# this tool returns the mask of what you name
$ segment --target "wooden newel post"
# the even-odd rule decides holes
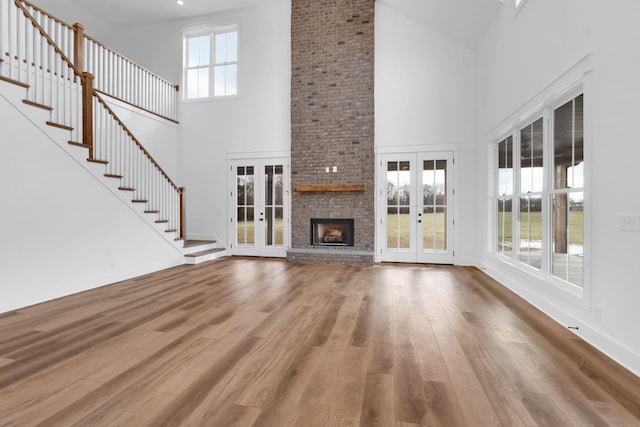
[[[179,238],[185,240],[186,240],[186,211],[185,196],[186,188],[180,186],[179,190],[180,196],[180,223]]]
[[[93,83],[94,77],[91,73],[83,72],[81,76],[82,82],[82,128],[83,138],[82,143],[89,147],[89,159],[94,159],[93,129],[93,91],[94,93]]]
[[[83,71],[85,70],[84,65],[83,47],[84,39],[84,29],[83,25],[79,23],[75,23],[73,26],[74,30],[74,64],[78,70]]]

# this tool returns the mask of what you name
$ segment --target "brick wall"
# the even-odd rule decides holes
[[[291,111],[292,247],[288,254],[289,261],[369,264],[373,262],[375,237],[374,194],[374,0],[292,0],[292,64]],[[310,218],[355,218],[354,247],[315,247],[310,244]],[[365,192],[329,193],[301,193],[295,191],[297,184],[340,184],[365,184]],[[337,166],[337,172],[325,172],[326,167]]]

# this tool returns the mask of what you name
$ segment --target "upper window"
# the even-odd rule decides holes
[[[185,86],[185,99],[191,99],[232,96],[237,94],[238,52],[238,35],[237,26],[214,29],[206,32],[186,35],[184,40],[185,48],[185,70],[184,74]]]
[[[547,275],[580,287],[584,284],[584,237],[585,233],[584,210],[584,132],[583,95],[581,94],[552,108],[546,108],[536,120],[528,121],[515,128],[497,142],[496,235],[496,252]],[[550,129],[546,129],[545,123],[551,123]]]

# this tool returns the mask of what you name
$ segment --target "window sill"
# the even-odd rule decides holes
[[[534,292],[538,289],[542,289],[569,302],[585,309],[588,309],[590,302],[588,297],[589,295],[584,285],[582,287],[566,282],[551,275],[545,274],[535,268],[498,254],[494,254],[490,257],[496,261],[493,265],[498,270],[512,278],[523,286],[527,287],[529,291]]]

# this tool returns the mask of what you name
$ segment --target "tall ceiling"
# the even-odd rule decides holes
[[[183,0],[184,5],[179,6],[175,0],[69,0],[71,4],[95,16],[114,28],[127,27],[161,22],[241,8],[253,7],[285,2],[291,0]],[[432,28],[457,41],[471,47],[475,46],[489,24],[503,0],[375,0],[380,3]]]

